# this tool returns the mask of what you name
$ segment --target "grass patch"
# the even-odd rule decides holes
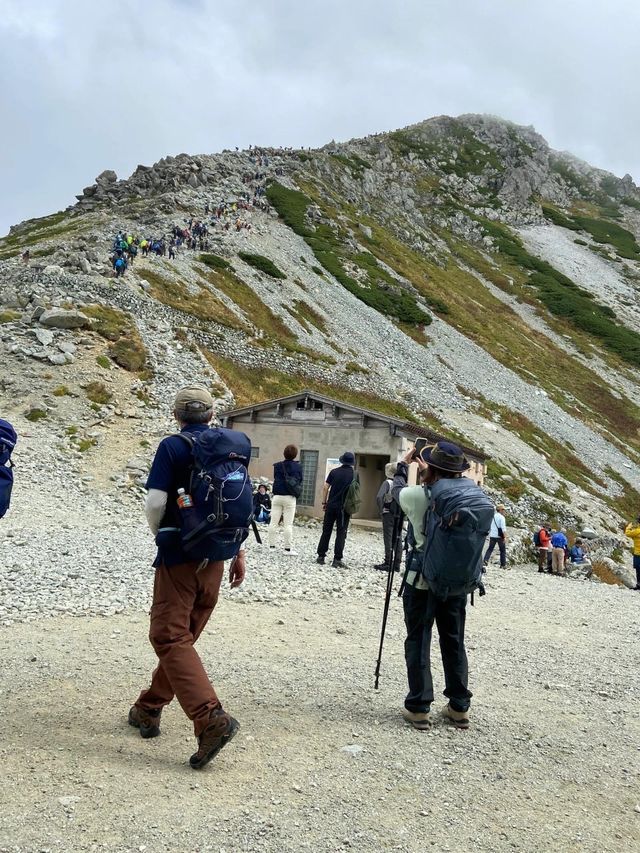
[[[155,270],[141,269],[137,273],[149,283],[151,295],[159,301],[168,306],[191,316],[205,323],[213,322],[231,328],[245,331],[249,330],[249,324],[243,321],[221,300],[214,295],[208,286],[201,286],[196,295],[192,294],[185,283],[179,280],[169,280]],[[228,272],[223,268],[211,268],[218,272]],[[209,278],[203,278],[203,282],[208,283]]]
[[[354,361],[348,361],[345,366],[345,372],[348,374],[355,374],[359,373],[364,374],[368,374],[370,373],[369,369],[365,367]]]
[[[319,264],[337,280],[342,286],[367,305],[384,314],[414,325],[428,325],[432,318],[418,306],[414,297],[405,290],[382,269],[372,255],[365,257],[369,253],[348,254],[333,229],[326,223],[319,224],[314,230],[306,224],[305,214],[312,200],[300,190],[291,190],[274,181],[267,189],[267,198],[287,225],[304,240],[312,250]],[[366,278],[362,283],[345,272],[344,261],[352,261],[366,273]]]
[[[587,231],[596,242],[613,246],[620,257],[633,260],[640,260],[640,248],[634,235],[617,223],[605,219],[578,213],[571,215],[565,215],[554,206],[542,203],[543,214],[555,224],[573,231]],[[619,211],[609,205],[604,206],[600,205],[600,212],[609,217],[619,218]]]
[[[104,369],[110,369],[111,365],[109,358],[103,355],[96,356],[96,362],[98,366]]]
[[[55,388],[52,392],[53,396],[57,397],[72,396],[72,393],[68,387],[64,385],[60,385]]]
[[[65,429],[65,434],[70,437],[75,436],[78,432],[78,427],[76,426],[70,426]]]
[[[319,267],[315,265],[312,265],[311,270],[315,273],[320,276],[324,276],[324,271]]]
[[[622,204],[630,207],[640,211],[640,200],[629,196],[622,199]]]
[[[85,394],[90,401],[99,405],[104,405],[110,402],[113,395],[103,383],[97,381],[93,381],[85,386]]]
[[[114,362],[128,371],[145,374],[149,373],[146,349],[133,320],[130,316],[117,309],[101,305],[91,305],[83,308],[83,312],[95,321],[93,329],[112,344],[109,348],[109,355]]]
[[[623,582],[609,567],[604,561],[596,559],[592,560],[592,571],[600,580],[607,584],[621,586],[626,586]]]
[[[207,254],[201,254],[198,256],[198,260],[210,268],[215,269],[233,269],[230,263],[222,257],[209,253]]]
[[[262,255],[242,252],[238,252],[238,257],[246,263],[258,270],[273,278],[282,280],[286,279],[286,275],[269,259]]]
[[[532,255],[525,249],[521,241],[504,226],[477,216],[473,216],[494,239],[500,252],[514,264],[530,272],[527,283],[536,289],[538,298],[553,315],[566,319],[574,326],[598,339],[602,345],[635,367],[640,366],[640,334],[617,323],[614,310],[596,302],[590,293],[581,288],[547,262]],[[588,217],[573,217],[584,221]],[[616,229],[620,226],[607,223]]]
[[[75,447],[82,453],[86,452],[93,447],[97,446],[97,439],[93,438],[85,438],[76,442]]]
[[[455,174],[461,177],[480,174],[489,168],[499,172],[504,171],[504,165],[494,150],[476,137],[474,133],[455,119],[446,119],[446,136],[429,135],[429,129],[411,130],[399,130],[389,134],[389,144],[397,153],[406,156],[412,153],[428,165],[435,160],[438,169],[446,174]]]
[[[243,366],[224,357],[204,350],[205,356],[233,394],[237,406],[242,406],[288,395],[307,389],[338,400],[392,417],[414,422],[418,421],[416,415],[403,404],[388,400],[366,392],[359,392],[338,384],[333,385],[296,373],[286,373],[272,369],[260,370]]]
[[[305,302],[301,300],[294,300],[291,306],[287,307],[288,312],[305,328],[309,329],[309,325],[313,326],[319,331],[323,333],[327,332],[326,322],[322,316],[309,305]]]
[[[229,270],[210,270],[205,273],[206,279],[212,287],[221,291],[236,304],[253,325],[264,332],[264,337],[258,345],[268,346],[275,343],[290,353],[303,355],[315,361],[326,361],[330,363],[336,362],[328,356],[324,356],[299,343],[297,338],[294,334],[279,317],[274,314],[249,285]],[[244,328],[249,328],[248,322]],[[312,316],[309,311],[308,316]]]
[[[6,324],[20,319],[21,314],[15,311],[7,309],[0,312],[0,324]]]
[[[37,422],[48,417],[48,412],[40,408],[34,407],[27,411],[24,415],[25,419],[31,422]]]

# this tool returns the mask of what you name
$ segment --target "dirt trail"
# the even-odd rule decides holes
[[[628,591],[561,581],[516,570],[490,579],[492,590],[467,616],[473,698],[471,731],[460,733],[441,723],[426,735],[408,728],[398,716],[404,692],[401,607],[394,601],[379,693],[371,689],[381,601],[289,602],[286,607],[222,601],[199,646],[222,698],[243,725],[238,736],[204,772],[193,772],[186,763],[194,744],[188,722],[177,705],[164,711],[161,738],[145,742],[126,723],[126,711],[153,666],[154,656],[146,640],[147,616],[138,612],[107,618],[57,618],[0,629],[2,715],[0,719],[1,782],[0,851],[333,851],[337,850],[562,851],[627,851],[640,846],[640,735],[637,600]],[[574,587],[577,605],[571,611],[558,600],[557,590]],[[436,662],[436,691],[443,689],[441,668]]]

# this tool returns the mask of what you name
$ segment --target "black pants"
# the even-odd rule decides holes
[[[382,523],[384,547],[385,554],[384,561],[388,567],[391,563],[393,547],[394,546],[393,537],[395,527],[396,517],[393,512],[382,512]],[[394,569],[398,569],[400,565],[402,556],[402,550],[400,546],[401,530],[396,530],[399,539],[394,562]]]
[[[403,606],[407,636],[404,643],[409,691],[405,699],[405,707],[412,712],[428,712],[434,697],[430,661],[430,650],[433,621],[437,624],[445,681],[444,695],[449,699],[453,710],[466,711],[469,707],[472,694],[468,689],[468,665],[464,642],[464,635],[466,611],[466,596],[449,598],[445,600],[436,598],[429,590],[421,590],[407,584],[403,594]]]
[[[318,556],[325,557],[328,550],[334,525],[336,526],[336,536],[334,548],[334,559],[338,560],[342,560],[350,517],[341,507],[336,507],[328,506],[325,512],[321,537],[317,547]]]
[[[484,556],[484,562],[488,563],[496,544],[498,544],[500,559],[500,567],[506,567],[506,547],[504,539],[496,537],[490,537],[489,545]]]

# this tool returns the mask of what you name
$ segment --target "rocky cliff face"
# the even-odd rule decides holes
[[[513,517],[529,524],[549,517],[612,532],[640,503],[637,367],[639,363],[640,193],[629,176],[620,179],[551,149],[537,132],[489,116],[436,117],[414,126],[312,151],[276,150],[227,151],[214,155],[167,157],[123,180],[105,170],[68,211],[15,226],[0,244],[1,385],[5,394],[5,414],[19,418],[32,408],[45,413],[33,427],[60,436],[60,448],[78,467],[98,468],[105,489],[136,481],[138,468],[125,468],[136,453],[121,437],[135,435],[143,456],[156,439],[168,398],[176,386],[191,378],[212,384],[224,405],[267,398],[310,386],[416,419],[486,449],[491,455],[489,483],[507,502]],[[119,229],[143,238],[159,238],[192,219],[208,222],[207,247],[179,250],[176,258],[139,256],[122,279],[113,278],[108,253]],[[44,326],[41,315],[52,308],[78,311],[87,318],[78,329]],[[106,388],[92,402],[86,386]],[[212,211],[227,202],[220,219]],[[19,257],[29,248],[29,264]]]

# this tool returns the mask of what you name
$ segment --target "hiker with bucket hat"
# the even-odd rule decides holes
[[[464,586],[442,592],[433,578],[428,580],[426,555],[435,549],[438,529],[463,531],[464,527],[456,527],[458,517],[441,518],[436,514],[437,495],[452,493],[469,494],[469,502],[476,500],[481,510],[480,514],[488,530],[494,507],[484,493],[470,479],[461,477],[470,466],[460,446],[444,440],[421,449],[417,455],[413,447],[399,464],[395,482],[407,482],[408,466],[412,461],[418,464],[418,485],[396,489],[400,506],[410,522],[412,547],[407,559],[407,566],[402,590],[404,615],[407,634],[404,646],[409,688],[402,712],[404,719],[416,729],[423,731],[431,727],[433,718],[429,711],[434,698],[430,659],[430,648],[433,623],[437,625],[445,679],[444,695],[450,700],[442,712],[444,717],[458,729],[469,728],[469,707],[472,694],[468,689],[468,666],[464,640],[467,592]],[[483,532],[474,546],[476,553],[469,561],[469,588],[483,590],[481,583]]]

